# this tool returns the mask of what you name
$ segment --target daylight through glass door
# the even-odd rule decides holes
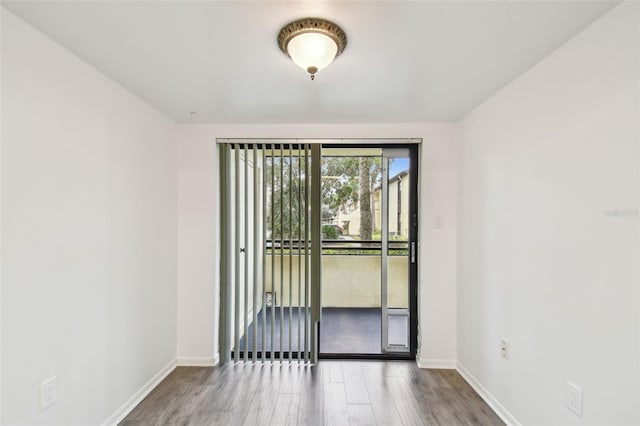
[[[371,356],[389,354],[408,354],[411,349],[411,252],[415,245],[415,214],[411,213],[413,188],[411,169],[411,157],[409,149],[357,148],[324,148],[322,158],[322,313],[320,327],[320,352],[325,356]]]

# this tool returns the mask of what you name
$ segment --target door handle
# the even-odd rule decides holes
[[[411,258],[410,262],[413,264],[415,264],[415,251],[416,247],[415,242],[411,242],[411,253],[410,258]]]

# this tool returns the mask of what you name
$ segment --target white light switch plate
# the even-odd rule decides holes
[[[582,417],[583,393],[582,389],[574,384],[567,380],[566,385],[566,396],[567,400],[566,404],[567,408],[579,417]]]
[[[57,378],[58,377],[54,376],[41,383],[40,387],[41,411],[46,409],[57,401]]]

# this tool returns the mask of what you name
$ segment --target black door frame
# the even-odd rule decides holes
[[[417,210],[418,204],[419,148],[420,143],[402,144],[341,144],[329,143],[322,144],[322,148],[368,148],[397,149],[408,149],[410,161],[409,173],[411,185],[410,190],[410,201],[409,205],[411,225],[409,231],[409,258],[414,257],[416,262],[409,261],[409,286],[410,332],[410,351],[403,353],[382,353],[378,354],[358,353],[323,353],[320,344],[322,321],[318,324],[317,343],[319,359],[366,359],[389,360],[416,360],[418,337],[418,272],[419,257],[418,248],[418,229],[419,223]]]

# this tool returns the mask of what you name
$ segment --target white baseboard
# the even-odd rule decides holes
[[[167,376],[174,370],[177,365],[176,360],[172,360],[156,374],[146,383],[128,400],[106,420],[100,425],[105,426],[115,426],[120,422]]]
[[[521,426],[521,424],[498,400],[467,370],[459,361],[457,364],[457,370],[459,373],[481,397],[508,426]]]
[[[439,359],[421,358],[417,358],[416,362],[419,368],[430,369],[456,369],[456,361],[452,359]]]
[[[219,354],[215,354],[215,357],[178,357],[177,361],[177,365],[180,366],[207,367],[215,366],[219,364]]]

